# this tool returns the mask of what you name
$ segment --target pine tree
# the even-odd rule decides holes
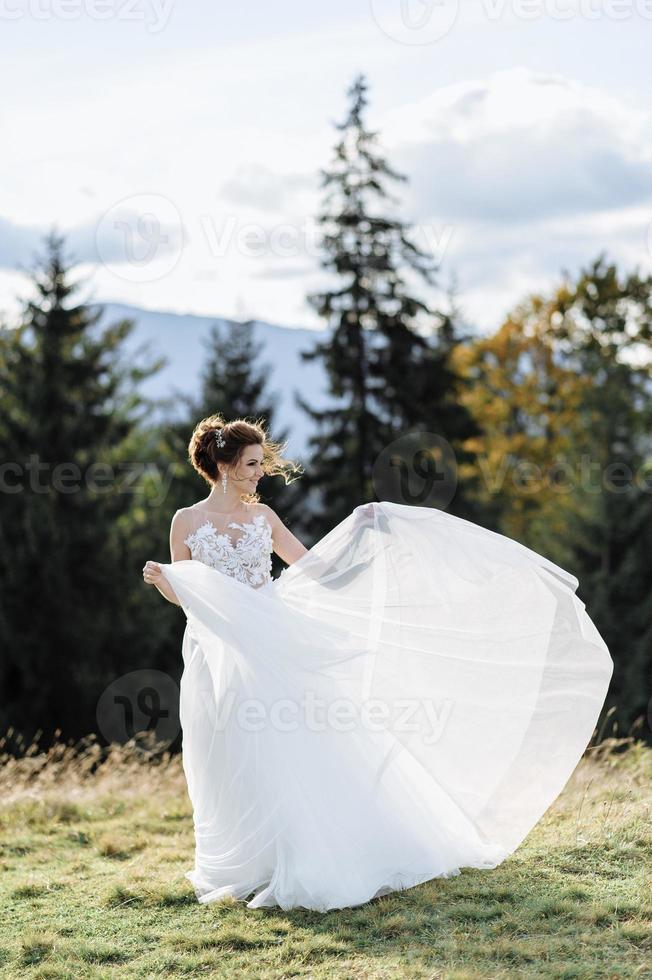
[[[46,742],[58,726],[64,733],[85,734],[95,726],[95,706],[103,685],[113,677],[128,644],[146,627],[125,617],[125,543],[119,528],[133,504],[133,497],[120,491],[117,468],[127,445],[137,431],[145,405],[137,395],[137,384],[160,367],[159,362],[142,367],[122,362],[122,343],[134,327],[127,319],[101,329],[97,326],[102,312],[72,301],[79,285],[71,282],[61,237],[52,232],[45,241],[45,254],[33,274],[36,298],[25,303],[21,321],[15,329],[3,328],[0,367],[0,434],[4,463],[3,505],[0,514],[0,645],[4,651],[0,676],[4,722],[33,735],[40,726]],[[98,464],[114,470],[93,470]]]
[[[269,421],[270,427],[275,413],[274,400],[278,398],[277,393],[267,393],[268,380],[272,365],[259,361],[265,344],[255,339],[255,325],[252,320],[241,323],[233,322],[221,329],[214,323],[209,336],[207,359],[203,369],[201,381],[201,403],[204,407],[219,406],[219,410],[227,419],[251,417],[262,417]],[[287,437],[287,432],[279,433],[279,442]]]
[[[609,640],[616,663],[614,690],[608,701],[618,707],[616,720],[621,732],[631,732],[652,742],[652,457],[649,453],[641,484],[633,489],[630,500],[624,537],[627,545],[616,576],[612,579],[613,594],[611,598],[612,626],[609,631]]]
[[[335,407],[315,411],[304,396],[297,394],[297,403],[311,417],[317,433],[310,439],[311,463],[302,488],[320,493],[322,510],[305,523],[313,536],[345,518],[355,504],[374,499],[373,464],[385,447],[411,430],[432,432],[457,441],[478,431],[468,412],[456,402],[455,387],[462,382],[454,377],[450,361],[453,322],[441,317],[441,334],[426,335],[421,319],[432,326],[438,316],[408,290],[403,270],[410,270],[432,285],[435,269],[431,259],[411,242],[406,224],[381,212],[382,205],[390,198],[384,181],[407,179],[392,169],[376,150],[377,133],[366,129],[363,121],[367,85],[363,76],[358,76],[350,89],[351,105],[345,122],[335,125],[342,135],[335,146],[335,160],[329,171],[322,171],[322,186],[328,188],[319,222],[323,227],[324,267],[334,273],[342,283],[307,299],[329,326],[329,337],[302,354],[304,360],[323,359]]]
[[[645,478],[652,462],[652,361],[649,354],[652,341],[652,276],[642,277],[636,272],[623,275],[601,255],[573,283],[569,277],[558,293],[558,339],[567,366],[590,380],[581,414],[590,435],[590,458],[595,470],[591,484],[580,488],[585,511],[572,530],[570,541],[575,553],[575,569],[596,624],[613,654],[615,669],[608,703],[617,707],[616,719],[622,734],[636,721],[644,723],[652,688],[652,651],[649,613],[652,576],[652,550],[649,546],[652,523],[652,499]]]
[[[207,486],[186,462],[187,447],[193,427],[199,419],[219,412],[228,420],[244,418],[250,421],[260,420],[264,423],[272,439],[282,443],[288,439],[288,430],[275,427],[277,393],[268,392],[270,365],[260,360],[264,344],[255,340],[255,322],[212,324],[206,345],[206,359],[201,372],[198,398],[188,398],[186,418],[180,423],[171,425],[169,433],[173,439],[172,448],[178,462],[178,478],[174,492],[184,501],[178,505],[182,507],[206,494]],[[261,500],[277,511],[284,521],[292,522],[294,510],[298,503],[291,486],[286,489],[282,479],[263,478],[258,491]],[[277,570],[281,563],[274,555],[273,570]]]

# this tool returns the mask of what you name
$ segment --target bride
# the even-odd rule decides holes
[[[186,873],[201,903],[231,896],[255,906],[325,910],[351,906],[435,878],[459,875],[462,868],[494,868],[515,850],[565,786],[593,733],[614,667],[608,650],[575,592],[579,582],[570,573],[512,539],[438,510],[383,501],[361,505],[308,550],[255,493],[260,476],[297,472],[261,424],[212,416],[197,423],[189,445],[189,460],[211,487],[208,497],[173,514],[170,532],[171,563],[145,562],[143,579],[185,612],[180,708],[183,766],[193,810],[196,866]],[[288,565],[277,579],[271,577],[272,550]]]

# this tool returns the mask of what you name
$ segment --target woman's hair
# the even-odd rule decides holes
[[[261,465],[266,476],[282,475],[287,485],[299,477],[303,471],[299,464],[283,457],[282,452],[287,444],[269,441],[262,417],[251,422],[244,418],[226,422],[222,415],[218,413],[202,419],[195,427],[188,446],[189,461],[195,470],[212,486],[220,477],[219,464],[236,465],[246,447],[256,444],[263,448],[263,459]],[[249,502],[259,502],[258,493],[243,493],[243,499]],[[223,447],[217,446],[216,435],[218,431],[224,441]]]

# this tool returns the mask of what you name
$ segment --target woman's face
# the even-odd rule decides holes
[[[262,463],[264,455],[262,445],[254,444],[245,448],[236,464],[231,470],[232,478],[236,480],[242,492],[254,493],[258,482],[264,474]]]

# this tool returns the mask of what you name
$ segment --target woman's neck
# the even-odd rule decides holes
[[[247,509],[246,503],[239,497],[237,499],[229,498],[229,494],[223,496],[221,500],[221,491],[220,494],[210,495],[202,502],[205,508],[215,512],[227,515],[239,511],[243,511]]]

